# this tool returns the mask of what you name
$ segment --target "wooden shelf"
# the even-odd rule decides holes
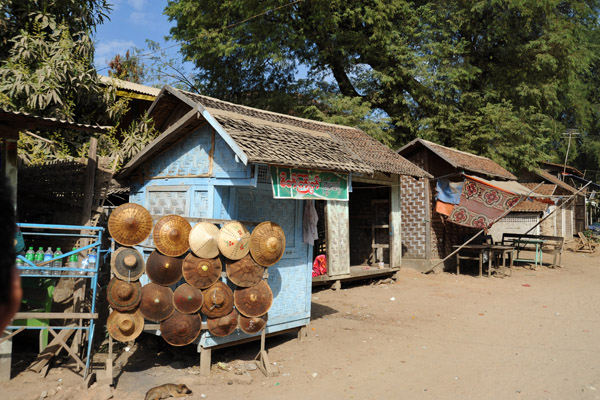
[[[389,244],[372,244],[372,248],[385,248],[389,249]]]

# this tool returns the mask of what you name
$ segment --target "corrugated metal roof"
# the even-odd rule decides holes
[[[139,84],[122,80],[116,78],[100,75],[98,75],[100,82],[107,84],[114,84],[117,88],[137,93],[144,94],[155,97],[159,94],[161,89],[149,86]]]
[[[517,177],[489,158],[473,154],[447,147],[419,138],[412,141],[398,150],[398,153],[408,156],[408,153],[413,151],[414,147],[420,145],[427,148],[439,156],[455,168],[464,170],[466,172],[474,172],[494,177],[512,180],[516,180]]]
[[[43,127],[50,128],[54,128],[59,127],[63,129],[69,129],[93,132],[105,132],[111,129],[111,126],[103,126],[87,124],[82,124],[59,119],[55,118],[38,116],[33,114],[17,111],[7,111],[0,108],[0,120],[9,122],[12,121],[20,123],[30,124],[33,126],[24,129],[31,129]]]

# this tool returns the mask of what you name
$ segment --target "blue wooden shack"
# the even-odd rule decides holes
[[[352,276],[351,264],[363,265],[359,274],[368,273],[363,260],[352,262],[350,252],[351,244],[364,247],[363,253],[368,254],[385,247],[385,255],[380,254],[380,267],[372,269],[373,274],[398,270],[401,260],[400,225],[400,174],[421,177],[429,175],[358,129],[313,121],[242,106],[164,86],[149,111],[161,134],[125,166],[118,179],[130,185],[130,201],[145,206],[154,217],[176,213],[193,221],[205,218],[262,222],[269,220],[281,224],[287,237],[285,254],[279,263],[269,268],[268,282],[274,294],[273,304],[269,312],[267,333],[279,332],[308,325],[311,310],[312,264],[317,250],[327,254],[328,272],[320,281],[335,281]],[[303,239],[303,218],[304,200],[275,198],[271,172],[283,167],[315,171],[325,171],[346,176],[351,193],[349,199],[321,201],[321,228],[316,245],[306,244]],[[382,225],[387,241],[382,247],[373,247],[372,226],[363,229],[362,242],[351,243],[351,210],[354,196],[362,199],[360,210],[370,207],[374,196],[381,196],[389,202],[383,209],[386,221]],[[215,337],[204,330],[199,340],[199,348],[209,348],[246,339],[247,335],[239,331],[227,337]],[[356,220],[367,227],[371,215],[369,210],[365,216]],[[153,246],[150,237],[143,245]]]

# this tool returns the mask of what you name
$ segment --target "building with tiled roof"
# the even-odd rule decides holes
[[[440,145],[423,139],[416,138],[396,151],[401,155],[433,176],[434,180],[416,179],[406,176],[402,177],[402,191],[406,202],[402,204],[405,264],[411,265],[420,270],[427,270],[430,264],[442,259],[454,250],[452,246],[464,242],[463,238],[473,234],[473,229],[450,223],[446,223],[443,216],[435,211],[436,181],[441,178],[457,181],[462,180],[464,174],[478,178],[494,181],[496,186],[510,186],[510,182],[516,184],[516,176],[491,159]],[[449,261],[447,267],[453,267],[453,261]]]
[[[404,157],[410,159],[428,156],[427,165],[420,166],[435,176],[439,176],[444,175],[443,170],[437,171],[437,169],[450,167],[458,171],[469,174],[482,175],[486,177],[510,180],[517,180],[516,176],[511,173],[497,163],[488,158],[444,146],[420,138],[416,138],[396,151]],[[430,150],[421,156],[417,155],[423,153],[424,149]]]
[[[549,191],[551,186],[553,189],[551,196],[555,200],[557,211],[549,218],[552,222],[552,227],[547,229],[547,233],[556,236],[562,236],[567,240],[572,239],[577,232],[585,230],[587,226],[585,200],[585,192],[578,193],[578,189],[558,178],[557,174],[562,176],[562,172],[555,169],[553,173],[543,168],[541,168],[549,163],[542,163],[543,166],[532,171],[528,171],[524,170],[519,172],[519,181],[524,185],[531,187],[542,184],[540,188],[536,189],[537,194],[543,191]],[[554,206],[550,206],[548,212],[554,210]]]
[[[158,129],[163,131],[169,123],[169,111],[177,103],[189,112],[196,109],[199,114],[207,113],[216,125],[216,130],[229,140],[237,156],[245,162],[275,165],[291,165],[308,168],[318,168],[328,170],[369,174],[376,172],[409,175],[419,177],[426,177],[427,173],[359,129],[300,118],[239,105],[212,98],[175,89],[166,86],[161,92],[159,100],[152,105],[150,112]],[[167,146],[180,135],[185,135],[186,129],[181,130],[176,134],[171,132],[160,137],[137,156],[127,166],[122,174],[127,175],[127,170],[134,168],[147,157]]]
[[[394,273],[400,266],[402,258],[400,177],[407,175],[419,180],[431,175],[357,128],[315,121],[249,107],[164,86],[148,111],[160,135],[128,162],[117,178],[131,188],[130,201],[148,207],[152,215],[164,215],[171,213],[193,218],[234,219],[245,221],[273,221],[281,224],[285,232],[290,258],[294,258],[293,265],[301,269],[299,262],[310,266],[317,255],[327,254],[327,273],[314,278],[315,282],[324,283],[356,278],[356,273],[363,277]],[[318,216],[319,224],[310,249],[304,245],[302,223],[304,213]],[[307,197],[315,199],[313,211],[300,201]],[[291,200],[287,190],[294,191]],[[344,196],[334,197],[339,191]]]

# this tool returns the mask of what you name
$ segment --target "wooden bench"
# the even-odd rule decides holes
[[[551,249],[553,256],[553,261],[550,267],[561,267],[562,257],[562,253],[564,242],[564,238],[559,236],[537,235],[513,233],[503,233],[501,244],[504,245],[513,245],[517,251],[524,250],[532,250],[536,251],[536,258],[538,250],[540,255],[540,265],[542,262],[541,256],[544,249]],[[516,256],[515,261],[520,260]]]

